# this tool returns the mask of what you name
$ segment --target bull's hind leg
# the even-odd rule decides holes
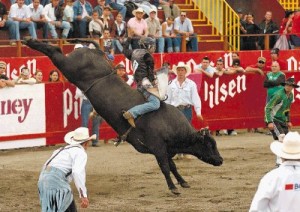
[[[186,188],[190,188],[189,184],[185,181],[179,173],[178,174],[177,168],[172,158],[172,157],[167,158],[169,159],[169,166],[171,171],[177,180],[178,182],[181,186],[181,187]]]

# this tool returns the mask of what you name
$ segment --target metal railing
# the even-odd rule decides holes
[[[298,0],[278,0],[278,1],[285,10],[293,10],[291,11],[299,10],[300,8],[300,1]]]
[[[212,35],[223,35],[222,38],[225,35],[228,35],[224,41],[230,50],[234,51],[238,51],[240,48],[240,37],[239,39],[240,31],[240,20],[237,14],[230,6],[225,0],[195,0],[195,4],[199,9],[199,16],[200,20],[205,20],[213,26],[217,30],[212,30]]]

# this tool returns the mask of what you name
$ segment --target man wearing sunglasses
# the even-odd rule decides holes
[[[258,57],[257,62],[256,64],[252,65],[249,66],[245,68],[246,73],[257,73],[261,75],[264,75],[267,71],[265,63],[266,65],[266,58],[262,57]]]

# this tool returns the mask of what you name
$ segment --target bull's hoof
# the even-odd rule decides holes
[[[190,185],[186,182],[182,182],[184,183],[180,183],[181,187],[186,188],[190,188]]]
[[[170,189],[172,193],[176,195],[180,195],[180,193],[177,188],[172,188],[174,189]]]

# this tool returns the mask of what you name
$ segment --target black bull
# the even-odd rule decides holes
[[[122,111],[144,102],[143,96],[137,91],[133,89],[120,79],[112,70],[111,64],[107,62],[102,51],[98,49],[81,48],[74,51],[67,56],[63,55],[60,48],[55,46],[49,45],[39,41],[29,39],[23,42],[31,48],[43,53],[49,57],[57,68],[61,71],[68,80],[84,91],[87,97],[90,101],[95,109],[120,136],[126,133],[130,126],[127,121],[122,116]],[[137,128],[133,128],[128,135],[127,140],[139,153],[149,153],[154,155],[166,179],[169,188],[175,195],[179,193],[170,176],[170,170],[181,186],[185,188],[190,187],[178,172],[175,164],[172,158],[176,153],[183,153],[190,154],[207,163],[216,166],[220,166],[223,160],[218,151],[216,142],[208,131],[196,131],[178,109],[161,101],[161,106],[159,110],[144,115],[136,120]]]

